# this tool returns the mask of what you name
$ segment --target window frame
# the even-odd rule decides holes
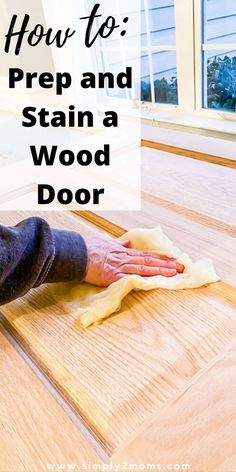
[[[151,83],[151,90],[152,100],[155,96],[153,75],[152,53],[158,51],[174,51],[176,54],[176,43],[172,45],[151,45],[150,22],[149,17],[148,0],[143,0],[144,4],[145,17],[147,36],[147,46],[143,46],[137,51],[147,52],[148,58],[149,67]],[[126,104],[130,104],[132,108],[137,108],[152,109],[160,106],[162,110],[164,109],[168,110],[177,109],[178,105],[166,104],[160,104],[153,102],[145,102],[139,101],[135,98],[131,99],[128,95],[129,92],[126,92]],[[95,53],[97,62],[100,66],[103,61],[101,57],[103,55],[100,53],[105,53],[109,51],[116,51],[118,48],[109,48],[109,46],[104,47],[95,48]],[[110,97],[104,92],[102,97],[104,102],[117,103],[118,106],[124,104],[124,98],[118,98]],[[91,0],[85,0],[86,5],[91,8]],[[118,7],[117,9],[117,15],[121,22],[121,20]],[[125,65],[124,57],[123,55],[122,60]],[[136,50],[133,48],[129,48],[128,46],[127,50],[131,49]],[[124,38],[120,40],[124,43]],[[101,94],[99,91],[99,96],[101,99]],[[120,0],[114,0],[118,2]]]
[[[153,77],[152,52],[157,51],[176,51],[176,57],[178,92],[178,105],[140,101],[127,99],[126,104],[133,108],[140,108],[148,113],[165,112],[175,115],[190,115],[202,118],[206,117],[214,118],[218,120],[222,119],[218,110],[203,108],[203,71],[202,54],[203,50],[217,49],[222,51],[233,45],[229,44],[213,44],[207,45],[203,43],[202,24],[202,0],[175,0],[175,27],[176,41],[175,45],[151,45],[149,22],[148,1],[144,0],[147,31],[147,47],[142,47],[142,51],[148,51],[148,57],[151,81],[151,89],[152,97],[154,97],[154,84]],[[111,102],[116,103],[122,107],[124,99],[111,97],[103,95],[104,102]],[[228,120],[231,113],[226,111]],[[232,112],[232,121],[236,120]],[[97,57],[102,53],[97,51]],[[103,54],[106,51],[102,49]]]
[[[204,70],[204,59],[203,55],[204,51],[222,51],[222,53],[229,49],[236,49],[236,43],[206,43],[204,40],[203,26],[204,28],[203,19],[203,10],[202,12],[203,4],[203,0],[192,0],[194,3],[195,29],[195,41],[196,53],[195,57],[196,69],[196,95],[197,99],[196,104],[196,111],[200,111],[202,115],[214,117],[215,116],[222,117],[225,115],[229,120],[231,116],[231,122],[235,121],[236,118],[234,113],[230,111],[213,109],[203,107],[204,91],[204,76],[203,78]],[[205,11],[204,16],[205,18]]]

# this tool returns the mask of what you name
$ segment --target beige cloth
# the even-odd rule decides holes
[[[212,282],[217,282],[219,278],[216,274],[211,260],[207,259],[201,259],[194,263],[188,255],[181,252],[163,232],[160,226],[153,229],[134,229],[123,235],[120,239],[130,240],[132,248],[155,251],[160,254],[175,258],[186,267],[184,273],[168,278],[163,276],[143,277],[136,275],[130,275],[112,284],[106,288],[99,288],[86,283],[79,284],[75,283],[58,284],[53,286],[53,292],[54,298],[62,303],[68,312],[78,316],[83,326],[87,327],[108,317],[119,309],[123,298],[132,290],[150,290],[160,288],[175,290],[190,288],[196,288]]]

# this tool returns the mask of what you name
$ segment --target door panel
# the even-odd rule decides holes
[[[4,334],[0,324],[0,365],[1,377],[0,400],[0,455],[1,459],[0,468],[1,472],[14,472],[18,471],[31,472],[42,470],[47,470],[47,464],[60,463],[77,463],[81,465],[90,461],[98,464],[102,462],[89,443],[68,417],[61,407],[32,370],[24,361]]]
[[[182,470],[190,470],[194,472],[234,472],[236,468],[236,414],[236,343],[234,342],[199,378],[194,379],[188,390],[174,402],[153,421],[151,425],[147,428],[124,449],[119,453],[114,455],[113,460],[119,463],[125,461],[129,463],[147,464],[151,463],[162,464],[163,468],[169,464],[190,464],[189,468],[182,468]]]
[[[101,325],[85,330],[80,327],[79,320],[65,312],[62,306],[54,302],[47,287],[34,290],[27,296],[1,308],[5,325],[21,343],[47,376],[82,419],[87,428],[94,436],[98,444],[109,454],[123,447],[159,412],[188,387],[194,376],[205,367],[236,334],[236,292],[228,285],[222,282],[201,289],[176,292],[158,290],[147,293],[135,292],[126,297],[119,312],[107,320]],[[69,213],[44,213],[44,217],[55,227],[77,230],[85,235],[98,228]],[[27,215],[1,213],[2,224],[13,224]]]

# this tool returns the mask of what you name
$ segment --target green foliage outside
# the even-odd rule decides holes
[[[216,57],[212,60],[208,60],[207,67],[207,91],[208,107],[210,108],[219,109],[227,111],[236,111],[236,57],[231,58],[227,56],[222,57]]]
[[[209,59],[207,63],[207,104],[208,108],[229,111],[236,111],[236,57],[230,58],[229,56],[219,57],[216,56],[214,59]],[[177,77],[175,76],[168,81],[164,78],[155,80],[154,84],[155,94],[155,100],[157,103],[178,104],[177,81]],[[141,84],[141,101],[151,102],[151,96],[150,83],[142,81]]]
[[[173,76],[168,82],[164,77],[161,79],[154,80],[155,99],[157,103],[178,104],[177,81],[177,77]],[[150,83],[147,83],[143,81],[141,83],[141,101],[151,101],[151,96]]]

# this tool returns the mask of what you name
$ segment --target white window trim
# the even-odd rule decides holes
[[[180,71],[178,79],[178,93],[183,95],[183,107],[173,105],[152,103],[147,102],[143,103],[134,100],[126,99],[124,108],[124,99],[119,99],[107,96],[103,91],[99,91],[100,99],[102,102],[101,111],[113,107],[128,115],[140,117],[140,113],[139,108],[142,107],[142,113],[143,123],[153,126],[211,136],[224,139],[236,141],[236,118],[233,114],[225,112],[220,113],[216,110],[202,109],[202,92],[201,87],[202,67],[201,63],[202,59],[202,41],[201,32],[202,28],[201,11],[201,0],[175,0],[176,30],[176,37],[181,47],[177,49],[175,45],[149,46],[149,52],[160,50],[177,50],[177,71]],[[100,52],[93,49],[93,57],[102,69],[102,58]],[[85,0],[80,4],[86,14],[90,11],[89,0]],[[47,0],[42,0],[45,7],[49,5]],[[58,0],[50,0],[55,3]],[[146,22],[148,20],[146,10]],[[148,47],[142,49],[148,51]]]
[[[127,105],[131,104],[132,108],[141,107],[145,109],[149,108],[153,110],[153,107],[158,110],[160,106],[160,110],[170,110],[177,109],[176,105],[163,104],[159,104],[155,103],[155,97],[154,84],[153,75],[154,77],[153,69],[152,56],[151,52],[162,51],[172,51],[176,52],[176,44],[170,45],[164,45],[166,44],[152,46],[151,44],[150,23],[148,5],[148,0],[144,0],[145,16],[146,27],[147,33],[147,46],[142,46],[141,50],[148,53],[148,59],[150,75],[151,83],[150,85],[151,91],[152,102],[138,102],[135,98],[133,102],[129,99],[127,99],[126,104]],[[112,47],[107,46],[98,48],[96,48],[96,52],[97,58],[98,63],[102,63],[101,57],[101,53],[112,52],[120,52],[120,47]],[[107,96],[105,90],[103,93],[103,99],[104,103],[117,103],[117,105],[124,103],[124,99],[116,98]],[[126,51],[135,51],[140,52],[140,48],[130,47],[125,47],[125,41],[123,38],[123,42]],[[119,10],[118,6],[119,0],[115,0],[115,4],[117,5],[117,12],[119,17]],[[174,0],[180,3],[183,1],[187,3],[189,0]],[[85,0],[88,5],[91,0]],[[123,58],[124,65],[125,65],[124,56]],[[101,93],[99,93],[100,99],[101,97]]]
[[[176,40],[176,45],[169,45],[151,46],[150,41],[150,36],[148,24],[149,21],[146,1],[145,13],[148,35],[147,33],[148,43],[147,47],[142,47],[142,51],[149,51],[149,60],[151,79],[153,76],[151,57],[151,52],[161,50],[176,50],[177,75],[178,79],[178,89],[179,105],[160,104],[148,102],[126,101],[127,108],[129,108],[129,114],[136,113],[135,108],[141,107],[143,117],[145,121],[149,120],[154,123],[175,125],[204,132],[204,130],[212,132],[215,128],[216,134],[231,136],[236,132],[236,119],[235,115],[229,112],[221,112],[217,110],[209,109],[202,107],[203,96],[202,91],[202,50],[214,50],[212,49],[224,50],[229,47],[236,48],[236,44],[211,44],[207,45],[202,43],[202,0],[175,0]],[[109,97],[104,97],[105,104],[114,103],[122,109],[123,99],[117,99]],[[152,98],[154,93],[153,81],[152,80],[151,88]],[[205,125],[208,118],[209,120],[209,127]],[[187,124],[189,118],[191,118],[191,124]]]
[[[192,113],[195,108],[195,97],[194,93],[195,85],[194,52],[194,19],[193,0],[175,0],[175,12],[176,42],[177,78],[178,82],[179,110],[183,113]]]

